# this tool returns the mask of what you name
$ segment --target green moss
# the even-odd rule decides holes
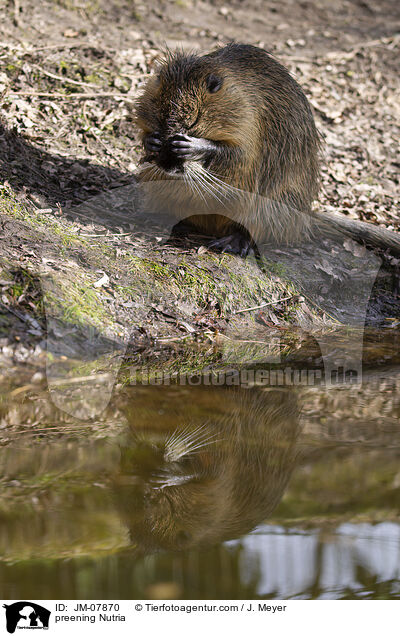
[[[152,261],[148,259],[140,259],[136,257],[129,256],[129,260],[135,265],[136,270],[147,272],[152,272],[158,281],[166,282],[166,280],[170,279],[173,273],[168,265],[164,265],[157,261]]]
[[[87,246],[89,241],[69,229],[74,227],[73,223],[69,224],[69,228],[63,225],[53,217],[31,209],[29,210],[16,200],[15,196],[4,186],[0,186],[0,207],[3,213],[7,214],[12,217],[24,221],[34,227],[42,227],[50,230],[53,235],[61,239],[62,245],[69,247],[78,244]]]
[[[264,259],[263,264],[267,271],[280,277],[284,277],[289,275],[289,272],[286,266],[281,263],[278,263]]]
[[[363,181],[359,183],[364,183],[370,185],[378,185],[378,181],[376,177],[369,175],[365,177],[364,177]]]
[[[0,208],[1,212],[18,218],[23,218],[23,207],[18,202],[15,196],[8,186],[0,184]]]
[[[90,331],[93,326],[101,332],[114,327],[115,319],[111,312],[107,312],[106,308],[99,299],[98,293],[93,288],[93,282],[88,274],[78,270],[75,276],[71,270],[65,277],[54,280],[49,276],[43,281],[44,285],[45,306],[47,314],[60,319],[67,323],[80,326]],[[57,292],[53,292],[56,286]]]
[[[103,84],[104,80],[103,79],[100,75],[95,73],[91,73],[91,74],[85,76],[85,82],[92,84],[96,84],[99,85]]]
[[[191,299],[195,302],[203,305],[210,294],[218,296],[220,295],[213,276],[206,270],[188,263],[184,258],[177,264],[169,264],[154,260],[137,258],[129,255],[127,258],[135,266],[131,269],[135,275],[137,285],[143,284],[147,281],[146,287],[150,290],[157,290],[164,293],[168,292],[177,297],[181,295],[188,295],[188,291],[190,290]],[[149,274],[153,275],[153,279],[149,279]]]
[[[257,305],[270,299],[291,295],[294,286],[280,277],[287,271],[284,266],[270,262],[263,272],[253,258],[247,259],[245,268],[242,260],[227,254],[219,255],[207,252],[200,254],[186,254],[179,251],[151,252],[151,245],[143,258],[126,249],[120,255],[114,245],[109,245],[101,238],[93,246],[93,240],[79,234],[81,226],[62,217],[30,209],[17,200],[11,189],[3,186],[0,192],[2,210],[10,216],[24,222],[25,237],[32,230],[31,243],[46,245],[45,252],[59,261],[59,270],[53,279],[43,279],[47,314],[83,329],[84,334],[97,332],[108,337],[120,337],[125,330],[116,320],[114,307],[119,307],[127,322],[141,324],[152,305],[161,303],[179,319],[180,311],[179,306],[188,302],[199,311],[203,310],[210,322],[231,319],[235,311]],[[279,317],[286,323],[297,320],[297,308],[292,302],[280,307]],[[105,270],[111,281],[112,295],[105,288],[95,289],[92,284],[100,277],[96,270]],[[190,359],[187,364],[182,359],[175,365],[182,371],[182,364],[190,372],[196,372],[197,361]],[[139,300],[136,308],[124,310],[124,301]],[[169,331],[162,319],[158,328],[161,336]],[[256,313],[246,314],[246,322],[256,321]],[[23,289],[17,286],[12,293],[17,297]]]
[[[14,63],[11,63],[7,64],[5,68],[9,73],[14,74],[19,70],[22,65],[22,60],[18,60]]]

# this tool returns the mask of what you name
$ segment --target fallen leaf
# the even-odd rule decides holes
[[[108,285],[110,280],[108,275],[103,272],[100,272],[104,274],[103,275],[100,279],[93,284],[94,287],[99,288],[103,286],[107,286]]]
[[[78,36],[79,34],[79,32],[71,28],[68,28],[63,32],[63,36],[69,38],[74,38]]]

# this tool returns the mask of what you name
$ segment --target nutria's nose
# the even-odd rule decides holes
[[[170,152],[162,153],[162,151],[156,159],[156,164],[160,167],[167,172],[172,173],[183,173],[184,169],[184,164],[182,160],[175,157]]]
[[[174,137],[174,134],[166,138],[164,136],[161,149],[156,159],[157,165],[167,172],[171,173],[183,173],[184,169],[184,163],[182,159],[176,156],[172,148],[171,142]]]

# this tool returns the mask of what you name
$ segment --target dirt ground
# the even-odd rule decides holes
[[[147,2],[91,0],[0,0],[0,92],[2,96],[2,122],[0,126],[0,185],[3,203],[1,212],[0,279],[3,316],[0,310],[0,347],[9,347],[11,340],[39,343],[43,340],[44,327],[37,275],[39,265],[46,270],[62,249],[67,263],[63,273],[68,279],[72,267],[79,267],[81,301],[84,296],[89,314],[99,299],[93,295],[93,284],[103,279],[95,293],[108,297],[102,301],[112,308],[114,331],[105,329],[106,313],[94,316],[93,325],[106,337],[123,333],[137,308],[132,300],[128,263],[145,249],[146,235],[131,238],[129,218],[121,220],[110,228],[82,217],[72,220],[68,212],[92,200],[94,196],[132,183],[140,152],[132,119],[132,105],[162,49],[177,46],[204,51],[233,40],[262,46],[284,63],[303,87],[314,108],[317,124],[326,141],[323,188],[318,206],[396,230],[400,230],[398,141],[400,137],[398,64],[400,44],[400,6],[396,0],[271,1],[247,0],[230,2],[189,0],[151,0]],[[153,319],[164,320],[166,329],[174,325],[175,335],[203,329],[218,330],[222,304],[227,307],[221,287],[203,273],[191,308],[186,306],[178,292],[167,290],[178,309],[171,317],[171,298],[166,310],[161,290],[156,300]],[[174,284],[182,283],[182,273],[171,254],[151,267],[160,280],[176,275]],[[256,304],[257,272],[253,273],[241,307]],[[199,255],[188,254],[185,284],[198,266]],[[289,310],[285,304],[279,313],[266,315],[265,324],[274,324]],[[240,305],[228,301],[229,310],[238,310]],[[204,309],[199,318],[197,308],[200,303]],[[77,291],[65,289],[67,296]]]
[[[332,207],[349,215],[393,227],[399,227],[398,196],[399,83],[398,74],[400,7],[396,1],[270,2],[247,0],[230,3],[182,0],[146,3],[65,0],[37,2],[5,2],[1,8],[1,27],[0,87],[3,92],[3,118],[27,143],[26,154],[1,140],[2,177],[16,190],[29,192],[38,205],[71,204],[91,196],[99,190],[120,184],[136,166],[139,154],[129,110],[155,60],[165,46],[207,50],[232,39],[264,47],[285,63],[304,88],[314,107],[319,128],[326,138],[326,165],[324,169],[324,191],[321,202],[325,208]]]

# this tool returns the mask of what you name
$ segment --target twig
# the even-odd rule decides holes
[[[74,93],[68,94],[53,92],[46,92],[24,91],[20,91],[18,92],[13,92],[7,93],[7,96],[16,97],[22,96],[39,97],[60,98],[95,99],[101,97],[109,97],[119,99],[125,99],[132,100],[132,96],[116,93],[107,92],[91,93]]]
[[[61,427],[53,426],[55,427],[37,428],[39,429],[33,428],[27,428],[23,430],[18,431],[14,431],[10,434],[15,435],[40,434],[53,430],[58,431],[63,431],[63,432],[67,431],[76,432],[76,427],[66,426],[59,426]]]
[[[68,208],[63,210],[63,213],[73,217],[73,216],[77,216],[89,220],[94,224],[98,224],[103,225],[97,218],[93,218],[91,215],[76,211],[75,208]],[[126,221],[126,217],[122,215],[113,213],[111,216],[116,220]],[[82,205],[86,202],[82,201]],[[150,236],[152,235],[147,235]]]
[[[362,42],[358,44],[351,47],[349,51],[332,51],[327,53],[324,57],[329,60],[338,59],[350,59],[363,49],[370,48],[381,45],[386,46],[384,45],[396,44],[400,39],[400,34],[396,34],[389,37],[372,40],[366,42]]]
[[[400,39],[400,34],[395,34],[394,36],[358,43],[353,46],[348,50],[339,51],[339,50],[328,52],[320,57],[314,58],[304,58],[288,55],[281,55],[280,57],[287,62],[307,63],[317,65],[321,65],[322,62],[327,60],[329,61],[337,59],[344,59],[349,60],[359,52],[364,49],[371,48],[381,45],[384,46],[397,43]]]
[[[26,315],[10,306],[0,301],[0,305],[7,311],[11,313],[17,317],[20,320],[25,323],[29,323],[34,329],[39,329],[43,331],[43,330],[38,321],[27,314]]]
[[[48,379],[49,388],[60,386],[75,384],[86,382],[90,382],[94,381],[97,382],[107,380],[114,380],[113,374],[109,373],[101,373],[97,374],[93,374],[88,376],[84,376],[72,378],[51,379],[51,375]]]
[[[271,301],[266,303],[261,304],[261,305],[243,309],[242,310],[234,311],[233,313],[234,315],[245,312],[260,309],[264,307],[276,304],[278,304],[284,301],[289,300],[295,297],[295,295],[290,296],[282,298],[275,301]]]
[[[23,55],[31,55],[41,51],[47,50],[68,49],[78,48],[82,46],[83,47],[85,46],[90,48],[90,45],[83,41],[77,41],[73,43],[70,43],[51,45],[40,47],[30,49],[23,52]]]
[[[305,58],[307,57],[302,58],[289,55],[280,55],[279,57],[287,63],[291,62],[298,63],[304,63],[315,64],[319,65],[321,62],[321,58]]]
[[[156,338],[156,342],[159,343],[169,342],[181,340],[188,338],[189,338],[202,332],[200,330],[195,332],[176,337],[172,337]]]
[[[19,387],[13,390],[8,394],[11,398],[16,397],[20,394],[28,391],[33,389],[37,389],[38,387],[37,385],[33,384],[28,384],[21,387]]]
[[[36,64],[32,64],[32,68],[36,69],[43,74],[53,79],[55,79],[64,83],[69,83],[80,86],[85,86],[90,88],[94,88],[96,84],[92,84],[81,81],[75,80],[52,73],[44,69],[40,66]]]
[[[14,0],[14,21],[13,19],[14,26],[19,27],[20,25],[19,15],[20,13],[20,1],[18,0]]]
[[[99,234],[84,234],[80,233],[76,235],[83,237],[99,237],[110,238],[115,237],[128,236],[132,234],[132,232],[129,232],[125,233],[113,233],[103,234],[105,233]]]

